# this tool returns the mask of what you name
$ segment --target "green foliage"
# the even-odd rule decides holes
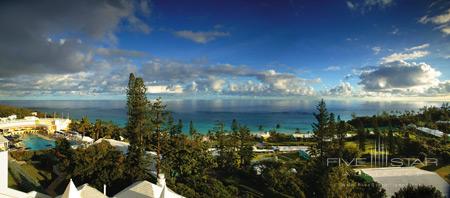
[[[58,160],[58,164],[57,166],[59,171],[67,173],[72,173],[74,169],[72,165],[75,159],[75,151],[72,149],[69,141],[63,138],[61,139],[57,139],[55,149],[55,156],[56,156]]]
[[[278,194],[284,194],[288,196],[299,197],[304,197],[304,191],[303,193],[304,186],[303,182],[299,178],[300,173],[302,168],[299,166],[294,166],[297,168],[293,169],[293,167],[286,165],[279,161],[265,160],[267,161],[261,161],[253,165],[255,167],[259,167],[261,170],[261,174],[259,177],[263,182],[269,189],[273,189]]]
[[[348,178],[350,174],[351,174],[352,170],[346,166],[338,166],[333,168],[332,168],[326,178],[325,186],[326,197],[332,198],[349,197],[357,197],[355,193],[355,188],[356,184],[357,183]]]
[[[103,190],[103,183],[111,187],[115,183],[119,182],[123,175],[125,168],[125,156],[121,152],[117,150],[107,142],[103,140],[103,142],[91,146],[85,149],[81,149],[77,150],[74,160],[70,165],[74,167],[72,172],[67,173],[78,183],[88,183],[99,190]]]
[[[427,186],[421,185],[417,186],[409,185],[407,186],[402,188],[391,197],[396,198],[409,198],[418,197],[437,198],[442,198],[444,197],[442,193],[434,187],[432,186]]]
[[[144,156],[145,152],[146,144],[152,130],[150,122],[149,124],[150,108],[150,103],[147,99],[146,94],[146,87],[142,78],[137,78],[132,74],[130,74],[127,91],[127,95],[128,121],[126,127],[126,132],[130,145],[128,149],[127,162],[127,173],[129,174],[129,178],[133,181],[142,180],[149,177],[146,171],[148,164]]]
[[[0,105],[0,117],[6,117],[14,114],[17,115],[18,118],[22,118],[30,115],[32,111],[30,109],[14,107],[13,106],[1,105]]]

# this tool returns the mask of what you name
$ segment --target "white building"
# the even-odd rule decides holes
[[[450,188],[449,184],[442,178],[434,172],[427,171],[413,167],[388,167],[386,168],[373,168],[361,169],[359,170],[367,174],[373,178],[373,180],[381,184],[386,191],[387,197],[391,197],[395,192],[399,191],[402,187],[406,187],[408,184],[415,185],[420,185],[433,186],[443,193],[445,197],[449,196],[448,191]]]
[[[444,134],[444,133],[438,130],[426,128],[427,127],[417,127],[416,129],[419,131],[438,137],[442,137]]]
[[[0,132],[3,132],[5,134],[20,134],[26,132],[35,131],[36,128],[45,129],[49,133],[53,133],[56,131],[64,130],[68,129],[69,125],[72,121],[70,119],[58,118],[39,118],[35,116],[27,116],[22,119],[17,119],[17,115],[12,115],[4,118],[0,118]]]

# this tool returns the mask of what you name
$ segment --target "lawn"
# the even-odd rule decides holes
[[[421,167],[421,169],[422,169],[435,172],[450,184],[450,165],[445,165],[441,166],[429,166]]]

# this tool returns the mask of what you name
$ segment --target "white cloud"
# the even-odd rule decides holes
[[[428,48],[430,45],[427,43],[420,45],[409,48],[404,49],[407,51],[421,50],[420,49]]]
[[[225,37],[230,36],[230,33],[228,32],[216,31],[208,31],[204,32],[200,31],[196,32],[189,30],[181,30],[183,31],[178,31],[174,32],[174,35],[178,36],[178,37],[190,40],[194,42],[204,44],[214,40],[220,37]]]
[[[411,60],[423,57],[428,55],[430,53],[427,51],[414,51],[410,53],[395,53],[388,56],[384,57],[381,59],[381,63],[388,63],[398,61],[407,60]]]
[[[301,78],[292,73],[281,73],[274,70],[260,70],[254,69],[244,66],[236,66],[228,64],[206,65],[198,65],[168,60],[153,59],[142,66],[142,71],[143,75],[146,80],[165,85],[180,84],[187,92],[209,92],[227,94],[260,95],[313,95],[315,91],[311,88],[311,84],[319,83],[321,79],[307,79]]]
[[[444,35],[450,35],[450,7],[449,9],[444,12],[444,13],[431,17],[427,15],[423,16],[417,21],[423,24],[431,23],[435,25],[439,25],[436,28],[441,30],[442,33],[444,33]]]
[[[341,69],[339,66],[330,66],[326,68],[325,67],[324,71],[337,71]]]
[[[442,73],[426,63],[410,63],[403,61],[398,61],[396,62],[385,63],[375,67],[369,67],[363,68],[359,76],[360,80],[359,84],[362,85],[364,90],[370,92],[384,92],[408,94],[424,93],[426,90],[439,84],[440,82],[438,78]]]
[[[348,1],[346,3],[348,8],[353,9],[351,10],[356,9],[356,7],[352,2]]]
[[[376,55],[381,51],[381,47],[377,46],[371,48],[374,54]]]
[[[354,90],[349,82],[341,82],[340,84],[335,87],[328,90],[326,94],[328,95],[335,96],[352,96],[353,94],[352,90]]]
[[[373,8],[375,7],[384,8],[393,5],[393,0],[364,0],[363,2],[359,1],[346,1],[346,4],[349,9],[353,10],[357,10],[357,9],[361,10],[362,13],[369,11]]]

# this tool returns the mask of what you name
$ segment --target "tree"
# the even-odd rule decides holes
[[[178,122],[177,127],[175,128],[177,128],[176,132],[178,133],[176,134],[182,134],[183,127],[183,123],[181,119],[179,119]]]
[[[195,127],[194,126],[192,119],[189,123],[189,133],[191,137],[195,138],[196,134],[197,136],[197,131]]]
[[[165,109],[166,106],[162,104],[161,98],[158,98],[154,103],[152,107],[152,114],[153,114],[152,118],[152,122],[155,128],[157,147],[156,146],[157,157],[156,161],[157,161],[156,167],[157,175],[159,175],[161,168],[161,150],[162,132],[161,128],[164,122],[164,118],[165,114],[166,114]]]
[[[366,132],[364,128],[364,126],[362,122],[359,122],[358,128],[357,129],[357,133],[359,149],[362,151],[365,151],[366,139]]]
[[[328,175],[325,183],[325,187],[326,197],[331,198],[352,197],[357,197],[354,192],[354,189],[356,185],[356,183],[348,178],[352,170],[350,169],[346,166],[335,166],[337,167],[333,167]]]
[[[245,126],[241,126],[243,127],[239,127],[237,134],[236,132],[237,139],[239,143],[238,146],[240,161],[240,168],[245,168],[249,166],[254,155],[253,156],[253,151],[251,139],[250,129]]]
[[[396,198],[409,198],[418,197],[437,198],[442,198],[444,197],[441,192],[434,187],[435,186],[427,186],[423,185],[415,186],[409,184],[408,186],[402,188],[391,197]]]
[[[238,132],[239,128],[239,125],[236,119],[233,119],[231,125],[231,131],[235,133]]]
[[[57,166],[59,170],[60,171],[69,174],[68,176],[70,177],[70,173],[72,173],[74,168],[73,165],[74,160],[75,156],[75,153],[71,146],[69,141],[66,138],[56,139],[55,151],[55,155],[58,159],[58,163]]]
[[[330,135],[328,134],[329,114],[326,108],[326,105],[323,99],[322,99],[316,107],[317,113],[313,114],[317,122],[312,125],[314,135],[315,145],[311,147],[311,154],[320,157],[321,159],[324,159],[329,150],[329,146],[327,143],[327,139],[329,139]],[[325,163],[325,161],[323,160],[322,161]]]
[[[151,131],[149,127],[149,106],[150,104],[146,96],[146,87],[142,78],[136,78],[131,72],[127,90],[127,105],[128,111],[127,113],[128,119],[126,127],[127,137],[130,143],[127,158],[127,171],[131,180],[136,181],[146,179],[147,175],[146,171],[148,164],[145,158],[145,147],[146,143],[145,141]]]
[[[336,130],[337,140],[338,140],[337,144],[338,150],[338,156],[341,157],[343,153],[345,144],[345,140],[347,129],[348,128],[346,123],[340,119],[340,117],[339,115],[337,119],[338,125]]]
[[[119,183],[123,176],[124,168],[125,156],[121,152],[117,150],[107,142],[104,141],[100,143],[92,145],[85,149],[77,150],[75,157],[73,170],[70,174],[77,183],[88,183],[99,190],[102,190],[104,184],[110,187],[115,183]]]

